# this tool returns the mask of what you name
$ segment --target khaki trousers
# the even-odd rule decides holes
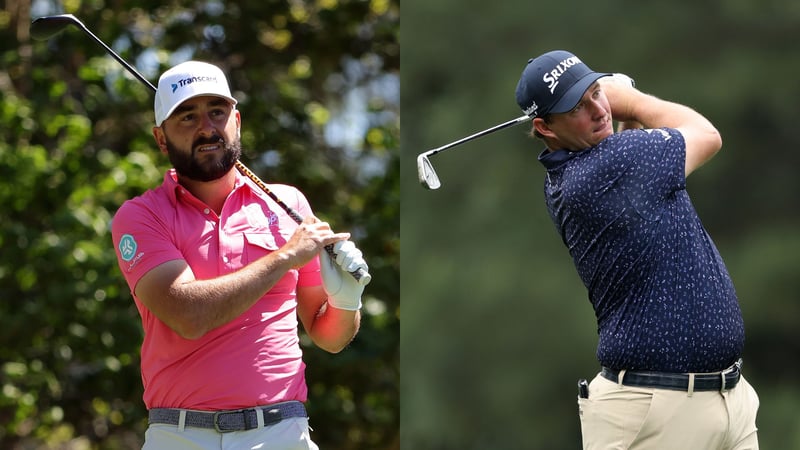
[[[650,450],[758,450],[757,430],[755,422],[759,401],[757,394],[750,384],[742,377],[734,389],[725,392],[713,391],[693,392],[690,396],[687,392],[662,389],[631,387],[612,382],[598,374],[589,385],[589,399],[578,398],[584,450]]]

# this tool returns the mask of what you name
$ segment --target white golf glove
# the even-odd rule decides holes
[[[614,73],[608,78],[610,79],[624,84],[628,84],[633,87],[635,87],[635,81],[630,77],[629,76],[622,73]]]
[[[334,244],[333,248],[335,256],[335,261],[331,259],[330,255],[325,251],[320,252],[320,263],[324,289],[328,297],[328,303],[337,308],[352,311],[360,309],[362,305],[361,298],[364,288],[352,276],[349,272],[355,271],[359,268],[368,269],[366,262],[363,258],[362,252],[350,241],[339,241]]]

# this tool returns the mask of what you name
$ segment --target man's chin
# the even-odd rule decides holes
[[[227,164],[223,167],[218,167],[202,170],[196,167],[193,168],[184,172],[176,168],[176,172],[183,177],[198,182],[210,182],[218,180],[230,172],[234,165],[235,164]]]
[[[610,136],[614,133],[613,125],[614,124],[610,123],[608,125],[597,130],[594,133],[599,142]]]
[[[230,172],[241,155],[241,148],[238,141],[226,147],[224,152],[215,151],[207,152],[193,152],[187,155],[180,152],[168,145],[168,154],[170,161],[178,174],[183,178],[198,182],[212,182],[224,176]]]

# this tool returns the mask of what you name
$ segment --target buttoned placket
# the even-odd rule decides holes
[[[228,196],[218,217],[215,213],[215,228],[217,235],[217,240],[220,263],[220,273],[226,273],[236,269],[241,262],[243,249],[240,241],[241,237],[235,237],[229,233],[227,229],[232,219],[229,206],[232,196],[236,195],[239,186],[238,182],[237,184]]]
[[[195,208],[202,214],[206,221],[217,234],[217,250],[219,257],[220,273],[225,273],[231,270],[230,264],[231,260],[229,254],[232,250],[226,236],[221,224],[222,220],[213,210],[191,194],[185,188],[181,187],[179,191],[184,200]]]
[[[228,269],[231,258],[229,256],[230,249],[226,242],[223,226],[221,224],[222,219],[213,212],[210,208],[206,207],[202,211],[206,218],[206,219],[217,234],[218,252],[221,263],[223,269]]]

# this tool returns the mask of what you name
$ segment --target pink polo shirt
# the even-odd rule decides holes
[[[232,321],[211,331],[198,340],[183,339],[150,312],[134,294],[134,299],[142,319],[144,338],[141,350],[141,369],[144,388],[144,402],[148,408],[165,407],[204,410],[235,409],[292,400],[306,401],[307,394],[296,312],[296,287],[320,285],[319,260],[315,259],[300,270],[291,270],[250,309]],[[112,234],[120,268],[132,292],[143,275],[160,264],[177,259],[184,259],[192,269],[197,279],[208,279],[232,272],[279,248],[288,240],[297,226],[296,222],[249,179],[237,173],[235,188],[228,196],[220,216],[177,183],[174,169],[166,172],[162,186],[124,203],[114,216]],[[269,185],[269,189],[303,217],[313,214],[307,201],[297,188],[284,185]]]

